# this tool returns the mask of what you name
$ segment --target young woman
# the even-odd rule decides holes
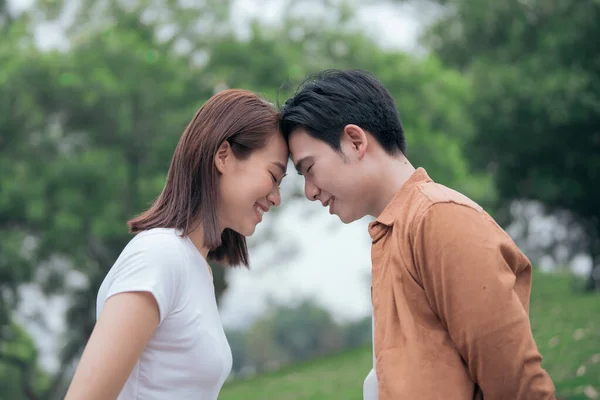
[[[215,259],[230,265],[249,264],[245,237],[253,234],[264,213],[280,203],[279,185],[285,174],[288,157],[287,146],[278,129],[278,114],[271,105],[254,94],[243,90],[228,90],[211,97],[196,114],[183,133],[173,156],[164,189],[151,208],[129,222],[130,231],[136,234],[123,250],[101,285],[97,300],[97,323],[86,346],[65,399],[174,400],[215,400],[232,366],[231,351],[222,327],[216,302],[211,271],[206,259]]]

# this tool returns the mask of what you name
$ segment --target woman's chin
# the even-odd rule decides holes
[[[249,237],[251,236],[255,233],[257,224],[249,224],[245,226],[240,226],[236,228],[238,229],[232,229],[236,232],[245,237]]]

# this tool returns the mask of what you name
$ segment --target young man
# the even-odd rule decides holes
[[[292,159],[298,171],[305,179],[305,195],[310,200],[318,200],[346,224],[368,215],[377,218],[368,226],[372,240],[372,297],[374,316],[374,370],[365,381],[365,396],[373,383],[379,400],[419,399],[424,400],[514,400],[555,399],[553,382],[541,365],[542,359],[532,335],[528,315],[532,268],[530,262],[510,238],[481,207],[467,197],[432,180],[423,168],[415,169],[406,157],[406,145],[402,125],[394,101],[382,84],[365,71],[325,71],[306,81],[282,108],[281,128],[289,143]]]

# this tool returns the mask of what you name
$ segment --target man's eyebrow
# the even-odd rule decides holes
[[[302,175],[303,168],[303,164],[304,164],[313,158],[311,156],[307,156],[297,161],[299,162],[295,163],[295,167],[298,172],[298,174]]]

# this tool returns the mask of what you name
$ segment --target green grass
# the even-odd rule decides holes
[[[535,274],[530,311],[532,329],[538,346],[543,357],[543,366],[548,372],[555,383],[558,395],[569,400],[587,400],[594,397],[586,395],[585,390],[590,391],[590,386],[600,396],[600,295],[577,290],[573,288],[580,285],[567,275],[559,275]]]
[[[567,274],[544,274],[536,273],[534,277],[530,311],[532,327],[537,344],[544,358],[543,365],[554,381],[559,398],[567,400],[589,400],[592,389],[597,393],[600,400],[600,294],[588,294],[573,290],[574,280]],[[219,400],[251,400],[266,399],[289,400],[342,400],[362,400],[362,383],[371,366],[371,346],[366,346],[329,357],[287,367],[277,372],[259,375],[249,379],[235,380],[226,384],[219,396]]]
[[[364,347],[325,358],[286,367],[275,373],[264,374],[245,380],[233,381],[225,385],[218,400],[256,400],[260,399],[295,400],[320,400],[327,399],[362,400],[362,383],[370,369],[371,357],[371,347]]]

